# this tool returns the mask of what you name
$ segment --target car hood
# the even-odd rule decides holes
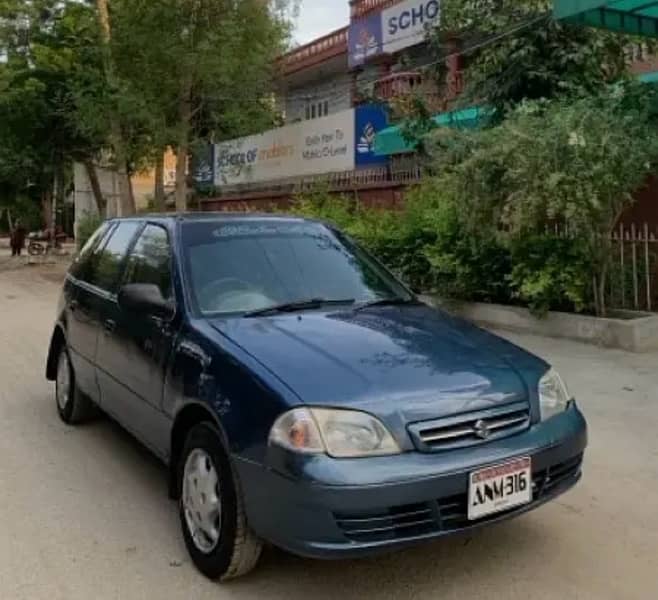
[[[529,400],[528,387],[546,371],[546,363],[515,346],[464,321],[423,305],[397,307],[378,307],[362,311],[314,312],[258,318],[230,319],[214,319],[209,322],[215,329],[241,347],[289,387],[304,404],[361,409],[386,419],[396,418],[406,423],[432,419],[462,412],[481,410],[508,403]]]

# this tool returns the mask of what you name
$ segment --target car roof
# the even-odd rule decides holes
[[[299,223],[303,222],[321,224],[321,221],[297,216],[283,214],[261,213],[227,212],[185,212],[183,213],[161,213],[143,214],[127,217],[117,217],[110,220],[112,221],[137,220],[163,222],[205,222],[209,221],[220,222],[278,222]]]

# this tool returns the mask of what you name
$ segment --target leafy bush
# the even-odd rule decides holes
[[[540,305],[560,289],[565,293],[564,302],[573,303],[576,297],[589,298],[598,314],[606,315],[605,299],[612,262],[610,235],[622,214],[634,202],[632,193],[643,185],[658,159],[658,138],[655,134],[657,96],[648,86],[623,82],[586,97],[522,103],[498,126],[481,131],[465,132],[437,131],[429,142],[433,170],[451,185],[460,201],[460,217],[469,229],[480,234],[488,229],[501,232],[508,240],[542,235],[548,222],[567,226],[572,236],[581,240],[589,270],[585,285],[593,287],[590,294],[575,293],[572,279],[583,274],[579,269],[558,277],[559,281],[549,282],[561,272],[557,266],[560,256],[552,256],[553,275],[547,265],[541,276],[519,268],[514,279],[517,296],[537,298]],[[564,269],[570,269],[570,263],[564,263]]]
[[[102,223],[103,221],[98,215],[86,212],[77,222],[77,229],[76,242],[78,250],[82,249],[87,242]]]
[[[622,213],[633,201],[631,193],[643,183],[658,158],[658,140],[653,127],[652,92],[624,83],[593,96],[566,100],[527,102],[516,109],[500,125],[479,131],[437,130],[428,141],[431,172],[436,173],[409,193],[402,211],[367,210],[348,198],[334,197],[324,188],[298,197],[298,212],[333,222],[374,253],[412,287],[462,299],[525,304],[537,313],[555,310],[606,312],[605,294],[614,265],[610,234]],[[559,224],[570,236],[547,235],[547,223]]]
[[[509,280],[513,297],[528,305],[535,314],[541,315],[550,310],[563,310],[581,312],[592,307],[591,287],[592,265],[587,255],[587,248],[578,240],[557,237],[545,234],[523,237],[513,240],[510,245],[512,269]]]
[[[410,193],[403,211],[392,211],[369,209],[358,206],[350,199],[329,194],[326,190],[315,190],[296,199],[294,210],[297,214],[330,222],[340,228],[374,254],[409,285],[416,290],[437,293],[443,296],[472,300],[509,301],[511,297],[506,281],[510,268],[509,254],[506,248],[492,236],[469,235],[460,219],[458,207],[439,179],[429,179]]]
[[[294,209],[296,214],[329,222],[340,228],[379,258],[411,287],[419,291],[436,293],[445,298],[528,305],[537,315],[550,310],[583,311],[591,308],[591,265],[584,245],[577,241],[546,234],[513,237],[490,226],[472,227],[454,193],[450,177],[427,178],[408,194],[405,206],[400,212],[361,208],[352,199],[332,195],[325,190],[317,189],[296,198]]]

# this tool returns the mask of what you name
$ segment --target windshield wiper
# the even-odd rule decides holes
[[[415,299],[411,298],[393,297],[388,298],[382,298],[375,300],[358,304],[354,309],[355,312],[363,310],[368,308],[380,306],[414,305],[418,303]]]
[[[350,299],[334,300],[319,298],[310,299],[284,303],[252,311],[246,312],[243,316],[247,318],[270,315],[280,313],[290,313],[310,309],[318,309],[328,305],[351,305],[355,303],[356,299]]]

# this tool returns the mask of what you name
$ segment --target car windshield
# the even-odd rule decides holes
[[[206,221],[188,222],[183,225],[182,237],[186,268],[194,302],[200,313],[216,315],[238,313],[250,313],[291,304],[302,304],[287,309],[303,309],[305,303],[311,308],[323,304],[359,304],[382,300],[412,301],[412,296],[382,266],[340,234],[321,224],[300,221],[272,220],[263,220],[228,222]]]

